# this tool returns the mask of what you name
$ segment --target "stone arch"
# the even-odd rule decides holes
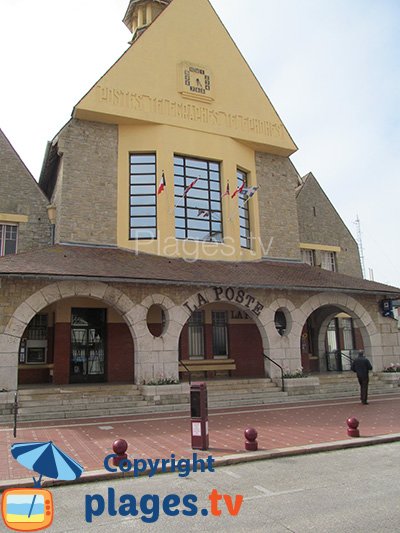
[[[360,330],[367,356],[373,357],[373,348],[381,345],[381,336],[371,316],[364,306],[351,296],[340,293],[320,293],[309,298],[295,313],[295,325],[293,329],[293,333],[296,337],[296,342],[300,343],[300,338],[302,329],[308,318],[314,311],[326,307],[330,307],[345,312],[351,316]],[[329,322],[329,318],[334,314],[333,311],[322,321],[319,332],[318,346],[321,350],[321,341],[322,335],[325,335]]]
[[[120,314],[127,324],[133,339],[135,351],[137,341],[135,332],[129,313],[134,306],[132,300],[120,290],[102,282],[88,282],[61,281],[45,286],[30,296],[16,308],[0,337],[0,349],[3,364],[7,361],[8,375],[11,380],[13,390],[17,389],[18,353],[21,338],[27,326],[34,316],[47,306],[60,300],[77,296],[96,299],[106,303],[115,309]]]
[[[214,288],[208,288],[193,294],[181,305],[176,307],[171,310],[171,316],[174,321],[176,329],[178,343],[183,328],[190,317],[193,310],[199,310],[211,304],[218,302],[223,302],[237,307],[250,315],[257,327],[261,337],[264,354],[270,355],[270,342],[268,332],[274,322],[274,313],[268,308],[255,296],[250,291],[239,288],[223,288],[225,290],[219,295],[217,300]],[[264,365],[265,372],[272,377],[279,374],[279,370],[276,370],[269,361],[265,360]],[[241,297],[243,295],[238,295],[238,291],[242,291],[246,295],[250,296],[255,299],[252,303],[252,308],[257,310],[255,314],[252,310]],[[232,293],[226,294],[228,289],[233,291],[234,296],[230,297]]]

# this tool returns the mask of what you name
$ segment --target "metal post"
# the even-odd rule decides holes
[[[16,438],[17,432],[17,425],[18,407],[18,393],[17,391],[15,392],[13,408],[14,417],[14,421],[13,434],[14,438]]]

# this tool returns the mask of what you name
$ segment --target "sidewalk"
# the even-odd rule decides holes
[[[354,445],[369,444],[390,440],[400,440],[400,394],[392,395],[371,396],[369,405],[362,405],[354,398],[237,408],[209,411],[210,448],[207,452],[197,451],[199,458],[211,455],[221,464],[279,456],[341,448]],[[107,475],[103,465],[104,457],[112,452],[112,442],[118,438],[124,438],[129,444],[127,455],[132,458],[169,458],[173,452],[177,459],[192,456],[189,413],[176,412],[133,416],[26,423],[19,424],[16,440],[10,426],[0,425],[0,489],[27,482],[30,473],[13,459],[10,453],[10,446],[15,442],[44,441],[50,440],[85,467],[84,479],[99,479]],[[244,430],[251,425],[258,430],[259,451],[250,454],[244,450]],[[348,438],[346,421],[351,415],[360,421],[361,440]]]

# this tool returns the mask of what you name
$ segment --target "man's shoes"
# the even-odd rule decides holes
[[[368,401],[363,401],[362,404],[364,405],[368,405],[369,404]]]

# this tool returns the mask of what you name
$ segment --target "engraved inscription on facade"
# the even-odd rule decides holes
[[[155,114],[185,121],[200,123],[218,128],[225,128],[246,133],[251,133],[265,137],[280,138],[284,138],[284,128],[282,123],[278,122],[272,122],[244,116],[239,114],[233,114],[218,110],[213,109],[194,103],[180,103],[175,101],[162,98],[156,98],[146,95],[98,85],[96,88],[99,101],[114,106],[118,108],[127,109],[145,114]]]

